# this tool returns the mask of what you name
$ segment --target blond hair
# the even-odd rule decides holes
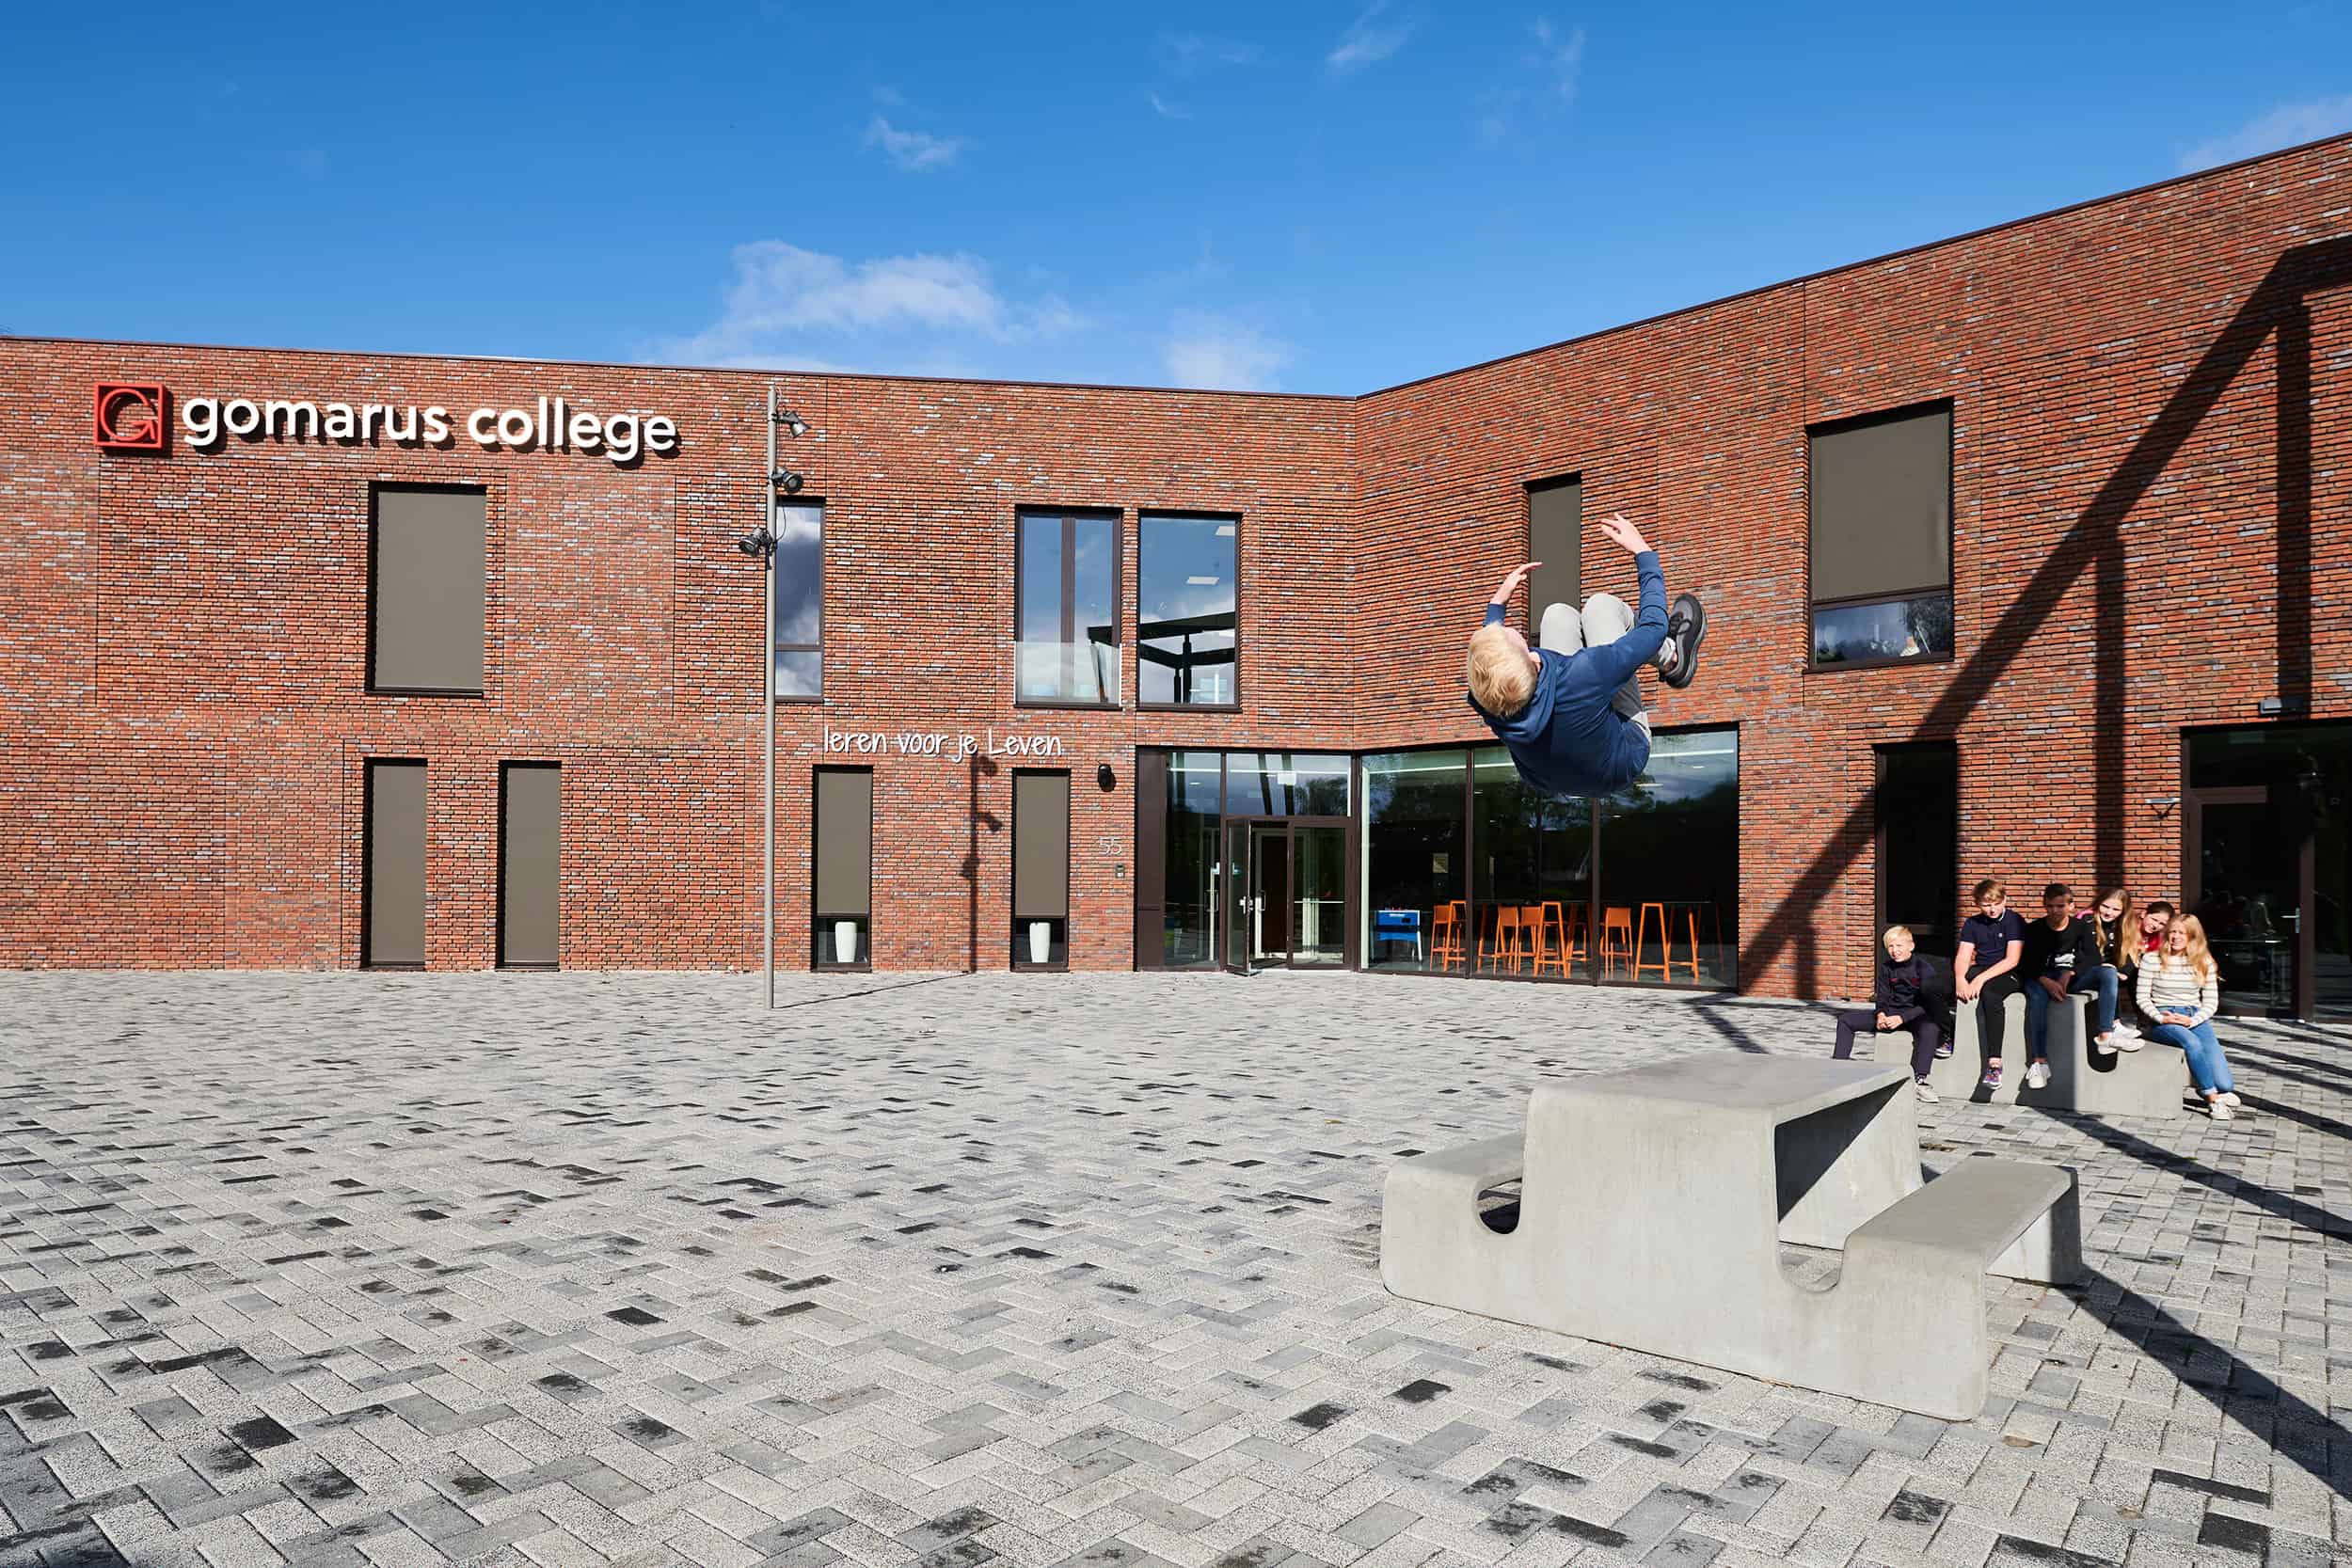
[[[2131,958],[2145,950],[2139,911],[2127,889],[2117,887],[2101,894],[2097,902],[2103,904],[2111,898],[2118,902],[2122,910],[2116,927],[2119,957]],[[2097,912],[2094,905],[2093,915],[2095,920]]]
[[[1906,926],[1898,924],[1888,927],[1882,934],[1882,944],[1899,935],[1915,944],[1916,940],[1911,928]]]
[[[2164,947],[2160,950],[2169,961],[2172,956],[2170,949],[2170,931],[2184,932],[2187,940],[2181,957],[2185,958],[2200,984],[2217,982],[2217,963],[2211,952],[2206,933],[2201,922],[2195,915],[2183,913],[2174,920],[2167,934]]]
[[[1465,675],[1470,695],[1484,711],[1499,719],[1513,719],[1528,705],[1535,688],[1535,666],[1502,625],[1483,626],[1470,640]]]

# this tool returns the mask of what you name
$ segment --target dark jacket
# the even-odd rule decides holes
[[[1936,968],[1924,955],[1915,951],[1911,958],[1899,965],[1882,951],[1873,998],[1879,1009],[1908,1023],[1934,1011],[1938,976]]]
[[[1645,731],[1611,707],[1613,693],[1657,653],[1667,631],[1662,569],[1654,549],[1635,556],[1640,580],[1640,606],[1631,629],[1615,642],[1569,654],[1538,648],[1540,670],[1528,707],[1508,720],[1495,718],[1466,694],[1466,698],[1508,749],[1522,779],[1553,797],[1608,796],[1630,784],[1646,767],[1651,744]],[[1505,617],[1505,606],[1488,605],[1485,624],[1500,624]]]
[[[2019,969],[2020,977],[2027,980],[2043,977],[2067,981],[2104,962],[2090,921],[2075,917],[2063,931],[2053,931],[2045,920],[2032,922],[2026,928]]]

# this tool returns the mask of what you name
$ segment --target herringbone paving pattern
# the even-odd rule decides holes
[[[2082,1291],[1988,1287],[1999,1354],[1986,1415],[1962,1426],[1393,1300],[1375,1275],[1380,1177],[1394,1154],[1510,1130],[1533,1081],[1697,1049],[1825,1053],[1828,1020],[1794,1005],[1359,976],[791,976],[772,1015],[742,975],[6,974],[0,978],[0,1496],[13,1528],[0,1564],[1397,1564],[1646,1560],[1684,1567],[2352,1563],[2351,1036],[2296,1025],[2226,1027],[2249,1117],[2115,1124],[1947,1102],[1922,1112],[1931,1164],[1990,1149],[2077,1165],[2093,1280]]]

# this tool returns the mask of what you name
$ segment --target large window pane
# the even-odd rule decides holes
[[[371,689],[478,695],[484,690],[486,589],[486,494],[483,490],[382,485],[373,493],[369,683]]]
[[[1119,519],[1111,515],[1024,512],[1018,517],[1017,696],[1018,701],[1116,705],[1120,699],[1118,613]]]
[[[1181,752],[1168,756],[1165,848],[1164,964],[1169,968],[1210,967],[1216,963],[1216,927],[1218,907],[1220,756],[1215,752]]]
[[[1364,962],[1369,969],[1464,969],[1465,896],[1466,752],[1453,750],[1368,755],[1363,762]]]
[[[1139,519],[1138,699],[1143,703],[1228,705],[1235,703],[1237,525],[1233,518],[1145,515]]]
[[[1602,962],[1603,979],[1731,988],[1734,984],[1738,919],[1738,731],[1723,729],[1657,735],[1647,768],[1627,791],[1606,802],[1599,832],[1603,942],[1613,918],[1634,932],[1632,952]]]
[[[775,575],[776,694],[779,698],[821,696],[822,505],[794,502],[777,507],[777,546],[772,565]]]
[[[1344,754],[1276,752],[1257,753],[1230,752],[1227,812],[1233,816],[1347,815],[1349,808],[1349,759]]]
[[[1487,747],[1472,752],[1477,904],[1472,912],[1470,960],[1473,973],[1557,979],[1586,974],[1586,963],[1571,961],[1571,954],[1581,948],[1588,959],[1591,949],[1584,928],[1591,894],[1591,808],[1588,800],[1555,799],[1523,782],[1504,747]]]
[[[1543,563],[1527,579],[1528,635],[1532,641],[1540,626],[1545,609],[1551,603],[1563,603],[1575,611],[1581,607],[1581,480],[1571,477],[1530,483],[1527,488],[1529,543],[1528,559]]]
[[[1946,656],[1951,652],[1951,408],[1937,406],[1862,417],[1808,432],[1809,595],[1813,610],[1813,662],[1818,665],[1868,663]]]
[[[1949,656],[1954,648],[1951,594],[1943,593],[1879,603],[1815,609],[1812,614],[1813,661],[1818,665],[1887,661]]]

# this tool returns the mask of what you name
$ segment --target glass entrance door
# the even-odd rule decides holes
[[[1338,967],[1349,962],[1351,841],[1346,817],[1229,818],[1226,827],[1226,942],[1222,962],[1229,971],[1244,974],[1266,967]]]
[[[1292,849],[1289,825],[1281,822],[1252,824],[1249,847],[1251,867],[1249,956],[1252,967],[1288,966],[1291,961],[1293,922],[1295,912],[1292,899]]]
[[[1220,960],[1228,972],[1244,975],[1253,973],[1251,950],[1255,877],[1251,863],[1252,824],[1246,820],[1228,820],[1225,826],[1221,872],[1224,946]]]
[[[2252,1016],[2301,1016],[2306,1010],[2300,980],[2307,967],[2302,917],[2308,906],[2309,838],[2291,801],[2274,804],[2269,788],[2258,785],[2190,790],[2185,812],[2191,852],[2186,895],[2188,910],[2203,926],[2219,970],[2221,1011]]]

